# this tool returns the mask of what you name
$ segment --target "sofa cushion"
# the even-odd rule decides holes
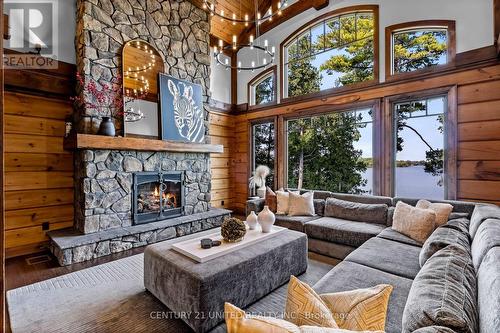
[[[421,269],[413,282],[403,314],[403,332],[412,332],[420,328],[434,325],[448,327],[459,333],[472,333],[478,330],[476,296],[477,290],[475,272],[469,250],[457,245],[450,245],[434,254]]]
[[[356,250],[348,255],[345,260],[357,263],[399,276],[411,279],[415,278],[420,268],[418,260],[420,251],[419,247],[405,244],[377,237],[374,237],[363,244]]]
[[[306,223],[317,219],[321,217],[317,216],[294,216],[280,215],[276,215],[275,225],[288,228],[289,229],[297,231],[304,232],[304,226]]]
[[[366,204],[341,200],[334,198],[327,198],[325,206],[325,216],[350,220],[354,221],[376,223],[386,225],[387,221],[387,216],[388,206],[385,204]]]
[[[308,192],[301,194],[297,194],[293,192],[289,192],[289,211],[288,216],[314,216],[315,214],[314,204],[313,197],[313,192]]]
[[[418,208],[429,209],[435,212],[436,214],[436,226],[440,226],[445,224],[448,220],[451,213],[453,209],[452,205],[448,203],[432,203],[427,200],[422,199],[417,202],[416,207]]]
[[[391,206],[389,207],[388,208],[387,217],[387,221],[386,225],[388,226],[392,226],[393,221],[393,217],[395,209],[395,207]]]
[[[500,219],[487,219],[480,225],[478,229],[472,242],[471,247],[472,258],[475,269],[478,270],[484,257],[489,250],[494,247],[499,246],[500,248]]]
[[[471,202],[460,201],[448,200],[429,200],[427,201],[438,203],[447,203],[453,205],[453,212],[463,213],[467,213],[469,218],[472,213],[477,203]],[[395,197],[393,200],[394,207],[397,203],[397,202],[401,201],[413,206],[417,206],[416,205],[419,199],[399,197]]]
[[[330,217],[323,217],[306,223],[304,228],[305,232],[309,237],[351,246],[355,247],[359,246],[369,239],[375,236],[383,230],[385,226],[379,224],[359,222],[353,221]]]
[[[381,196],[361,195],[350,194],[340,193],[331,193],[329,197],[332,197],[337,199],[342,200],[361,203],[368,204],[385,204],[388,206],[392,206],[392,198],[388,197]]]
[[[342,260],[348,255],[356,249],[356,247],[349,246],[344,244],[340,244],[332,242],[317,239],[313,238],[308,238],[308,251],[316,253],[341,260]]]
[[[429,258],[438,251],[444,248],[449,245],[457,244],[466,248],[470,248],[470,242],[468,234],[449,226],[445,225],[436,229],[431,235],[424,243],[420,252],[419,259],[420,267],[422,267]]]
[[[458,219],[449,220],[446,224],[446,226],[453,228],[454,228],[465,233],[469,233],[469,228],[470,220],[466,218],[456,218]]]
[[[407,296],[411,286],[412,280],[401,277],[374,269],[366,266],[351,262],[343,261],[336,266],[312,287],[318,294],[347,291],[355,289],[366,288],[372,287],[379,284],[388,284],[393,286],[393,291],[390,297],[385,328],[387,333],[401,333],[402,311],[406,302]]]
[[[325,202],[325,200],[323,199],[314,199],[313,201],[315,213],[320,216],[324,216]]]
[[[455,331],[447,327],[441,326],[430,326],[426,327],[420,328],[412,332],[415,333],[456,333]]]
[[[417,208],[402,202],[398,202],[394,214],[392,228],[397,231],[421,243],[422,243],[428,238],[435,228],[435,224],[436,214],[431,210]]]
[[[482,205],[477,205],[473,212],[470,221],[469,232],[473,240],[476,232],[481,224],[486,220],[491,218],[496,219],[500,219],[500,207],[493,205],[489,205],[486,204]]]
[[[414,240],[409,237],[402,234],[395,230],[391,227],[387,227],[379,234],[376,236],[378,237],[398,242],[405,244],[410,245],[416,246],[420,248],[422,245],[421,243]]]
[[[480,332],[500,332],[500,265],[500,247],[494,247],[486,254],[478,271],[477,272],[478,294],[479,322]]]

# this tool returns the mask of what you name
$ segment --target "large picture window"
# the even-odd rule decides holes
[[[276,155],[275,146],[276,146],[275,139],[275,125],[273,121],[268,122],[263,122],[252,125],[252,170],[255,170],[256,167],[260,165],[265,165],[271,170],[271,174],[267,179],[267,185],[274,188],[275,168],[275,153]]]
[[[426,68],[444,65],[453,61],[455,54],[455,25],[454,21],[420,21],[405,23],[392,26],[386,28],[386,76],[396,75],[418,71]]]
[[[321,17],[287,38],[282,45],[283,98],[300,96],[320,91],[377,79],[377,50],[376,45],[377,17],[378,13],[377,6],[360,6],[342,9]]]
[[[373,157],[372,148],[373,144],[372,135],[373,130],[372,123],[373,112],[370,108],[350,111],[338,112],[298,119],[287,120],[287,159],[288,187],[293,188],[318,189],[344,193],[360,193],[373,194]]]
[[[442,199],[446,198],[444,166],[445,156],[445,130],[447,102],[446,96],[440,96],[426,99],[403,102],[394,104],[395,149],[394,172],[394,191],[396,196],[415,198]]]

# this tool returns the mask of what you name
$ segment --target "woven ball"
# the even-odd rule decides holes
[[[221,235],[226,242],[236,242],[241,241],[246,233],[246,228],[245,224],[242,220],[232,217],[228,217],[230,218],[225,218],[221,226]]]

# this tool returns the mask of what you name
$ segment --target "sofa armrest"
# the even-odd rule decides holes
[[[265,205],[265,199],[261,198],[256,199],[248,200],[247,199],[246,206],[246,212],[247,216],[249,215],[251,211],[253,211],[257,214],[261,211],[262,211]]]

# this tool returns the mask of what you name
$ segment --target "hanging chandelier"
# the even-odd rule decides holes
[[[255,10],[254,16],[250,17],[248,13],[241,13],[237,14],[233,12],[232,15],[226,15],[223,9],[218,9],[216,1],[212,2],[204,0],[204,8],[208,10],[211,16],[217,16],[222,21],[227,21],[233,25],[242,24],[246,27],[250,24],[255,24],[255,37],[250,34],[248,43],[239,43],[237,35],[233,35],[231,44],[224,44],[224,40],[220,39],[217,45],[213,47],[213,55],[217,65],[223,65],[226,70],[233,69],[240,71],[252,71],[265,68],[274,63],[276,50],[274,46],[269,46],[268,40],[264,40],[262,44],[257,41],[260,34],[260,24],[266,21],[271,21],[275,15],[281,15],[284,8],[288,6],[288,0],[279,0],[274,11],[272,4],[263,16],[258,10],[258,2],[254,0]],[[254,59],[244,64],[239,60],[236,66],[230,63],[228,58],[222,59],[221,55],[226,51],[230,51],[235,52],[242,49],[249,49],[254,55]]]

